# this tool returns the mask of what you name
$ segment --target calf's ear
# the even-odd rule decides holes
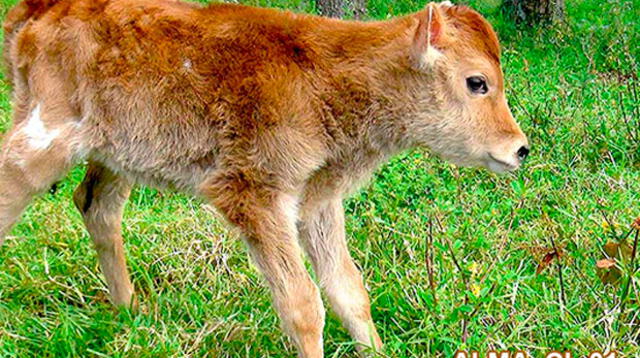
[[[420,69],[427,69],[433,66],[438,59],[443,56],[441,51],[442,47],[442,41],[445,23],[441,8],[441,4],[431,2],[427,5],[425,9],[417,13],[416,17],[418,21],[418,25],[414,35],[411,52],[413,65]]]

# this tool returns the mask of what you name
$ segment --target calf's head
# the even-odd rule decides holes
[[[459,165],[472,166],[483,166],[493,171],[502,172],[517,169],[529,153],[528,142],[512,115],[505,98],[503,74],[500,65],[500,49],[497,37],[491,26],[480,14],[464,6],[452,6],[449,2],[431,3],[422,11],[413,15],[414,26],[412,30],[411,62],[415,75],[411,77],[415,85],[413,112],[405,126],[417,142],[427,146],[443,157]]]

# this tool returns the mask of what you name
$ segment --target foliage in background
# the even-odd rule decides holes
[[[532,142],[532,153],[524,170],[500,177],[480,169],[458,169],[424,151],[405,153],[381,168],[367,187],[346,202],[348,233],[352,253],[362,269],[373,301],[373,314],[390,357],[451,357],[456,350],[522,349],[539,358],[551,350],[571,350],[575,356],[584,356],[588,351],[618,349],[624,357],[640,357],[640,276],[628,258],[615,261],[622,284],[602,283],[595,263],[607,256],[605,244],[631,245],[630,225],[640,213],[640,121],[638,69],[640,35],[639,0],[607,1],[577,0],[567,4],[566,21],[547,28],[519,28],[501,14],[499,0],[479,0],[471,3],[494,23],[502,40],[507,93],[513,111]],[[56,195],[46,195],[34,202],[0,251],[0,357],[188,357],[293,357],[292,345],[282,336],[263,281],[247,259],[242,244],[217,221],[202,202],[178,194],[143,188],[135,190],[125,213],[124,226],[125,245],[141,309],[119,313],[110,305],[90,240],[70,199],[85,170],[79,166],[62,182]],[[353,356],[353,345],[333,314],[329,313],[325,330],[327,357]],[[426,2],[414,0],[369,0],[368,17],[380,20],[421,9]],[[249,4],[315,12],[315,5],[307,0],[247,0]],[[8,86],[0,86],[0,131],[8,130],[11,114]],[[16,0],[0,0],[0,17]]]

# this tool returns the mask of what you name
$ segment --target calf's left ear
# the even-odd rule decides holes
[[[440,50],[442,46],[442,41],[445,24],[441,6],[450,6],[449,3],[439,4],[431,2],[427,5],[425,9],[417,13],[418,25],[414,35],[411,54],[414,65],[420,69],[426,69],[433,66],[438,59],[444,55]]]

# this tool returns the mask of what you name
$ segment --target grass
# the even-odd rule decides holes
[[[640,105],[633,90],[639,91],[640,28],[638,0],[606,1],[575,0],[568,3],[567,22],[543,29],[516,27],[499,14],[496,2],[478,1],[474,3],[495,25],[504,44],[504,65],[511,107],[531,141],[533,152],[524,170],[501,177],[478,169],[458,169],[422,150],[403,154],[381,168],[369,184],[346,202],[348,234],[352,253],[363,271],[373,303],[373,315],[390,357],[452,357],[456,350],[521,349],[538,358],[552,350],[570,350],[576,356],[584,356],[590,351],[615,349],[624,357],[640,357],[640,274],[636,272],[625,295],[623,285],[602,284],[596,272],[596,261],[603,257],[602,245],[620,238],[640,212]],[[136,189],[126,210],[124,230],[128,260],[140,303],[140,310],[118,312],[110,305],[90,240],[71,201],[71,193],[82,177],[84,168],[75,168],[60,185],[57,195],[46,194],[33,203],[0,251],[0,357],[103,357],[282,357],[295,355],[291,345],[281,332],[262,279],[247,259],[243,245],[206,210],[202,202],[178,194],[142,188]],[[327,357],[353,356],[353,345],[333,313],[329,313],[325,330]],[[370,17],[383,18],[420,9],[425,3],[412,0],[369,0]],[[313,12],[313,6],[305,0],[251,0],[255,4]],[[9,88],[3,84],[0,88],[0,129],[7,130],[10,120]],[[538,274],[537,268],[555,247],[562,248],[562,256]],[[425,257],[428,247],[433,258],[434,285],[431,289]],[[629,278],[628,260],[623,261],[623,282]],[[16,0],[0,0],[5,10]]]

